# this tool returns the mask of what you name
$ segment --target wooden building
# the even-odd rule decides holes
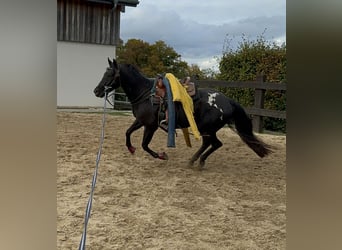
[[[137,7],[139,0],[57,0],[57,106],[103,106],[103,100],[94,97],[93,90],[101,78],[107,66],[107,57],[115,58],[115,48],[120,42],[120,15],[125,12],[126,7]]]

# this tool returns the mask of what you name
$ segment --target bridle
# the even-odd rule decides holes
[[[110,86],[106,85],[105,87],[106,99],[109,104],[111,104],[114,108],[114,103],[112,103],[109,99],[109,97],[113,96],[115,94],[114,92],[115,88],[113,88]],[[115,72],[113,80],[111,81],[109,85],[113,84],[111,83],[115,84],[115,83],[118,78],[119,82],[119,87],[121,84],[120,72],[119,67]],[[113,92],[109,94],[110,91],[111,91]]]

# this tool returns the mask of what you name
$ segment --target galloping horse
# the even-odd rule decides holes
[[[252,127],[252,122],[244,110],[239,104],[218,91],[210,89],[198,89],[199,98],[194,101],[194,118],[202,138],[202,145],[192,157],[189,163],[192,166],[196,160],[200,159],[199,164],[202,167],[209,155],[222,146],[222,142],[216,136],[217,131],[227,124],[230,126],[234,123],[237,132],[240,137],[259,157],[263,157],[271,153],[270,146],[264,143],[253,134]],[[136,119],[126,132],[126,145],[129,151],[133,154],[135,150],[131,143],[131,134],[136,130],[144,126],[144,131],[142,144],[142,148],[154,157],[164,160],[168,158],[165,152],[157,153],[149,148],[149,145],[155,132],[159,127],[158,121],[159,105],[153,105],[151,98],[151,91],[154,85],[154,82],[142,75],[136,67],[130,64],[118,64],[115,60],[111,61],[108,57],[109,66],[106,70],[99,84],[94,90],[96,96],[102,98],[108,93],[121,86],[130,101],[132,105],[132,112]],[[181,105],[176,105],[176,128],[183,128],[190,127]]]

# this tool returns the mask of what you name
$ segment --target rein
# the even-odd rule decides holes
[[[152,91],[148,90],[145,92],[144,92],[141,94],[136,98],[132,101],[130,101],[131,103],[131,105],[139,104],[141,103],[152,96],[153,96],[153,95]],[[108,103],[113,107],[114,107],[114,103],[110,101],[109,97],[113,96],[115,93],[116,92],[112,92],[105,97],[105,98]]]
[[[132,105],[135,105],[141,103],[152,96],[152,94],[151,90],[148,90],[147,88],[147,90],[143,92],[137,97],[133,100],[131,102]]]
[[[99,163],[101,155],[102,147],[104,139],[104,134],[106,109],[106,103],[108,96],[106,95],[108,95],[107,91],[105,91],[104,106],[104,110],[102,122],[102,128],[100,142],[99,150],[98,151],[96,161],[96,166],[93,175],[91,189],[90,194],[87,205],[86,210],[85,216],[84,227],[79,247],[79,250],[84,250],[85,248],[86,239],[87,227],[91,212],[92,203],[93,195],[96,183],[98,168]],[[106,89],[110,87],[105,87]]]
[[[106,99],[107,102],[111,105],[113,106],[111,107],[114,107],[114,103],[112,103],[109,99],[109,97],[113,96],[115,93],[114,91],[112,92],[108,95],[107,95],[105,99]]]

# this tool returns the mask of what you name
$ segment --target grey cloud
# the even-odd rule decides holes
[[[183,18],[180,14],[175,11],[166,11],[155,8],[145,8],[143,12],[138,6],[131,15],[122,18],[121,25],[121,38],[125,41],[131,38],[141,39],[150,43],[153,43],[158,40],[162,40],[172,47],[184,58],[208,58],[222,55],[224,42],[227,34],[230,38],[234,38],[232,46],[236,46],[239,41],[240,41],[243,33],[250,39],[254,39],[262,34],[266,28],[264,37],[269,40],[281,37],[285,37],[286,33],[286,23],[285,16],[262,16],[252,17],[218,24],[205,24]],[[189,16],[191,12],[189,9]]]

